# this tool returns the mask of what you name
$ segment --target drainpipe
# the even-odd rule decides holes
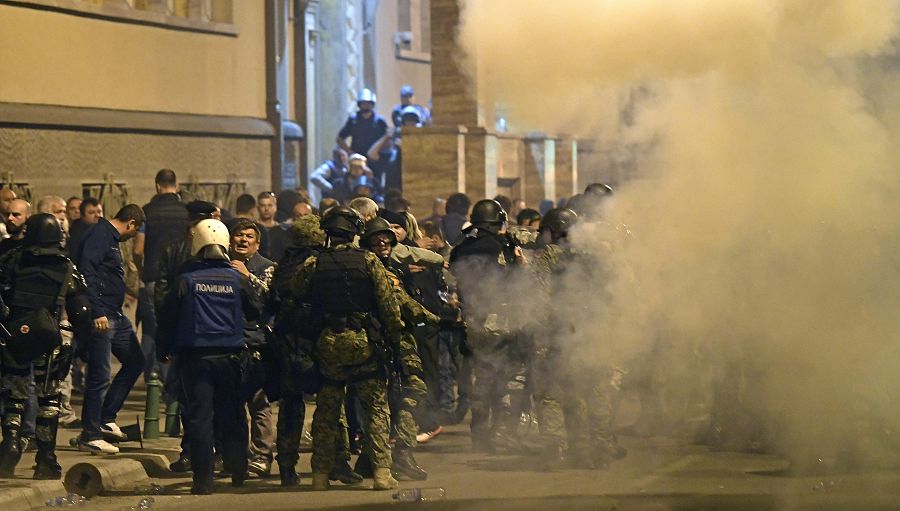
[[[265,47],[266,69],[266,104],[267,120],[273,128],[274,134],[271,140],[271,168],[270,173],[272,191],[281,191],[285,164],[285,135],[283,125],[287,103],[288,63],[286,58],[286,49],[288,10],[287,0],[265,0]]]

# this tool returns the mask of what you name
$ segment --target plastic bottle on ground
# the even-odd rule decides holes
[[[429,488],[414,488],[401,490],[393,494],[393,499],[400,502],[411,502],[430,501],[441,500],[445,498],[446,493],[443,488],[435,487]]]

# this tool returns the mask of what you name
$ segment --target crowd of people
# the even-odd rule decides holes
[[[402,188],[402,133],[404,128],[427,126],[431,124],[431,114],[428,108],[416,103],[414,89],[405,84],[400,91],[401,102],[395,106],[391,113],[391,125],[375,111],[377,95],[369,89],[360,90],[357,99],[358,111],[348,117],[338,134],[331,158],[316,169],[310,175],[310,181],[316,188],[323,198],[332,198],[344,203],[357,196],[366,196],[381,203],[385,190]]]
[[[23,453],[36,448],[35,479],[60,478],[55,448],[58,427],[79,428],[78,449],[99,454],[115,454],[126,437],[116,416],[139,377],[156,372],[165,381],[165,401],[178,404],[184,428],[181,457],[169,467],[176,472],[193,472],[193,493],[210,494],[215,472],[231,475],[233,485],[240,485],[250,473],[267,477],[276,461],[282,485],[295,486],[306,402],[316,402],[311,434],[314,489],[327,489],[331,480],[353,485],[370,476],[376,489],[396,488],[397,479],[424,480],[428,475],[413,456],[418,444],[433,441],[448,423],[460,423],[470,411],[473,446],[478,450],[521,449],[516,443],[518,416],[535,406],[548,439],[547,466],[563,458],[562,411],[566,398],[533,374],[560,383],[552,371],[556,352],[510,328],[503,296],[485,287],[489,274],[504,280],[519,271],[547,295],[564,253],[566,232],[578,215],[570,209],[553,208],[543,214],[503,195],[474,203],[462,192],[435,200],[433,210],[420,226],[399,190],[387,189],[380,204],[367,195],[327,197],[314,207],[304,194],[292,191],[238,196],[232,213],[206,201],[182,202],[175,172],[164,168],[155,175],[156,195],[143,207],[130,203],[108,218],[95,199],[43,197],[32,215],[31,206],[8,189],[0,190],[6,237],[0,244],[0,293],[5,330],[2,360],[3,441],[0,445],[0,477],[11,477]],[[602,424],[584,420],[586,445],[568,447],[602,465],[625,454],[613,439],[609,409]],[[84,393],[81,417],[73,412],[70,401],[73,390]],[[135,303],[140,340],[124,308]],[[111,355],[122,365],[112,376]]]
[[[312,442],[313,489],[326,490],[332,480],[351,485],[372,477],[375,489],[395,488],[399,479],[424,480],[428,475],[413,456],[418,444],[434,441],[448,424],[460,423],[471,412],[472,444],[477,451],[524,451],[518,418],[535,414],[540,426],[544,467],[552,470],[566,457],[586,467],[604,467],[626,455],[611,432],[618,378],[612,366],[593,366],[580,373],[605,376],[570,378],[565,336],[578,329],[574,318],[548,306],[540,329],[515,320],[517,305],[508,295],[538,295],[548,304],[566,294],[565,269],[595,262],[567,245],[568,229],[613,193],[610,186],[594,183],[583,193],[557,205],[545,200],[537,209],[503,195],[474,202],[462,192],[436,198],[431,213],[419,223],[399,189],[399,133],[403,126],[428,123],[429,110],[415,104],[412,88],[405,85],[392,116],[395,131],[374,111],[375,94],[362,90],[357,111],[342,128],[331,160],[311,174],[310,180],[324,195],[316,205],[304,190],[239,195],[230,211],[212,202],[182,200],[175,171],[163,168],[155,177],[156,195],[143,207],[130,203],[108,218],[96,198],[42,197],[33,215],[31,205],[7,188],[0,190],[0,289],[2,324],[3,441],[0,445],[0,477],[11,477],[24,451],[37,450],[36,480],[62,476],[54,448],[59,427],[79,428],[78,449],[98,454],[115,454],[127,437],[116,417],[140,375],[149,381],[154,373],[163,380],[166,404],[177,404],[184,429],[181,454],[170,470],[193,473],[193,493],[210,494],[215,473],[228,474],[237,486],[251,474],[268,476],[276,462],[282,485],[295,486],[301,442]],[[307,402],[316,402],[311,432],[302,431]],[[71,408],[72,391],[84,393],[80,417]],[[111,356],[121,363],[112,376]],[[134,306],[134,326],[125,310]]]

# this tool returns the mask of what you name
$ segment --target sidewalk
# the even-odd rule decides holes
[[[159,440],[144,440],[144,448],[137,442],[126,442],[119,444],[120,454],[112,456],[98,456],[79,451],[70,445],[70,440],[80,434],[80,429],[69,429],[60,427],[57,438],[57,453],[64,477],[69,469],[81,462],[96,462],[119,481],[150,485],[150,476],[158,476],[169,461],[176,459],[180,450],[180,438],[171,438],[162,434]],[[0,508],[4,511],[16,511],[44,507],[47,500],[67,494],[62,481],[33,481],[34,452],[24,454],[12,480],[0,480]],[[123,427],[135,424],[139,416],[142,431],[146,393],[146,388],[141,378],[130,394],[118,418],[118,423]],[[82,396],[75,394],[72,403],[76,413],[80,413]],[[160,414],[161,427],[164,427],[165,416],[161,407]]]

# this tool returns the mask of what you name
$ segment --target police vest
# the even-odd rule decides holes
[[[233,348],[238,349],[244,347],[244,326],[241,291],[237,272],[231,268],[216,267],[200,269],[181,275],[188,291],[183,299],[174,341],[175,345],[174,351],[187,348]]]
[[[366,264],[365,251],[360,249],[339,250],[341,251],[326,250],[318,254],[315,274],[312,280],[312,294],[315,304],[322,312],[337,315],[345,315],[355,312],[365,312],[370,313],[375,311],[375,301],[374,286]]]
[[[11,296],[4,296],[6,303],[11,309],[10,317],[14,319],[28,313],[42,308],[46,309],[59,321],[59,308],[57,302],[67,273],[73,271],[71,263],[66,257],[49,255],[38,256],[27,253],[23,253],[15,265]]]

